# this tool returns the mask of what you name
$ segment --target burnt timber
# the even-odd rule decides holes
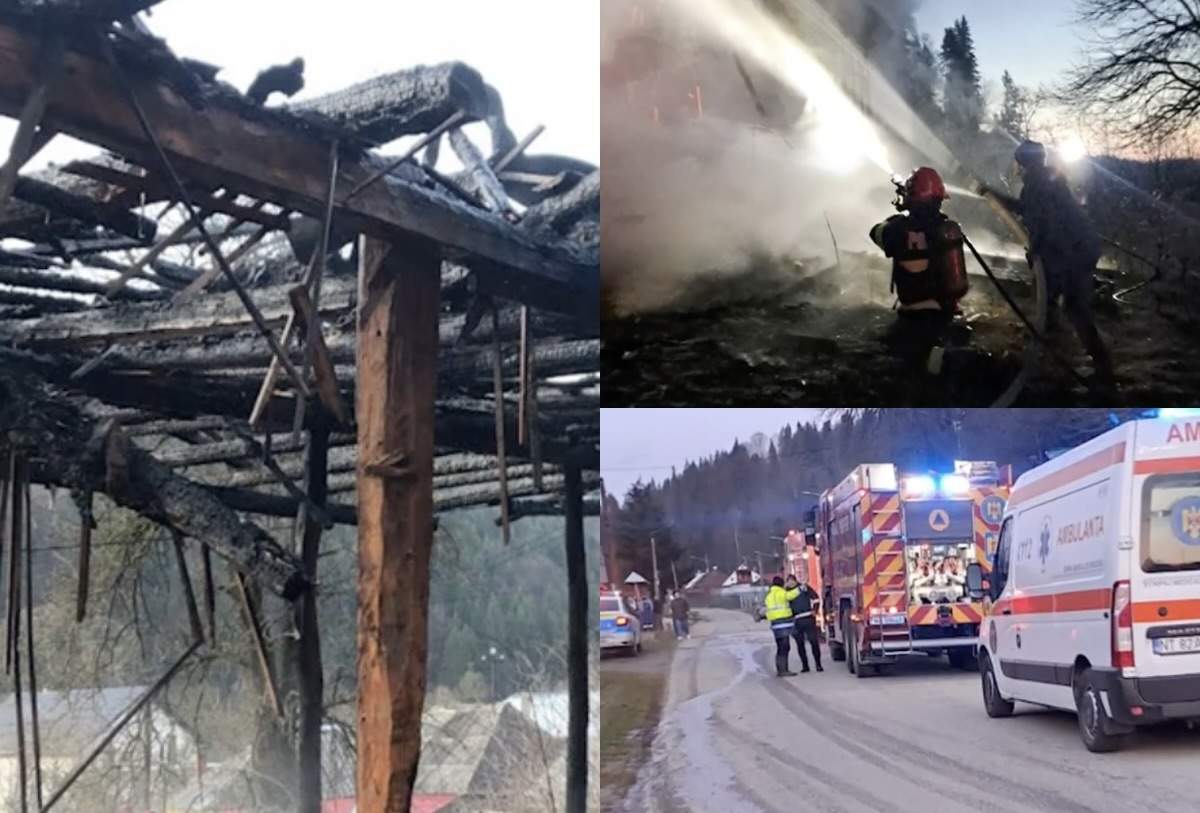
[[[525,207],[518,186],[492,168],[518,155],[509,139],[489,151],[470,145],[459,126],[494,116],[499,95],[462,62],[406,69],[362,82],[337,93],[278,107],[259,107],[194,62],[180,59],[130,16],[156,4],[147,0],[27,0],[0,12],[0,114],[21,118],[22,146],[9,160],[18,169],[56,132],[105,149],[58,170],[21,171],[0,208],[0,235],[34,245],[0,245],[0,463],[12,455],[26,461],[31,482],[101,495],[170,529],[176,538],[227,559],[242,580],[297,601],[306,634],[316,634],[311,592],[322,522],[357,523],[360,544],[359,809],[407,811],[418,760],[430,554],[437,513],[473,506],[497,506],[497,518],[566,514],[568,555],[576,569],[583,556],[579,516],[598,513],[598,170],[579,161],[574,183]],[[377,149],[400,136],[439,138],[446,128],[471,166],[451,178],[410,160],[397,165]],[[586,692],[586,653],[579,647],[587,585],[572,573],[572,692]],[[303,557],[275,541],[254,518],[293,516],[304,537]],[[320,683],[309,681],[302,700],[309,712],[297,753],[311,775]],[[62,73],[52,81],[46,63],[52,40],[61,44]],[[583,736],[587,703],[575,698],[571,731]],[[320,669],[320,649],[305,645],[303,669]],[[311,781],[300,795],[302,811],[318,810]],[[356,405],[337,422],[323,403]],[[196,220],[189,222],[180,195],[194,201]],[[587,766],[573,763],[568,772],[577,785]]]

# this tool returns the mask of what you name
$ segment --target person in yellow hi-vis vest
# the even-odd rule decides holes
[[[796,675],[787,667],[790,648],[789,640],[794,629],[794,618],[790,602],[799,596],[799,587],[788,591],[784,586],[784,579],[780,576],[775,576],[765,598],[765,610],[764,615],[771,627],[776,643],[776,663],[777,675],[781,677]]]

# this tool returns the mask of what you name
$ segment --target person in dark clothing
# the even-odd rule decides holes
[[[898,198],[894,205],[900,212],[875,225],[869,233],[870,238],[893,261],[892,288],[898,298],[897,323],[889,335],[889,341],[912,366],[926,368],[932,350],[943,343],[961,298],[966,294],[968,286],[962,249],[963,244],[961,228],[941,211],[942,202],[949,197],[940,175],[932,168],[920,167],[902,185],[897,185]]]
[[[1040,258],[1044,269],[1049,307],[1048,326],[1053,325],[1058,299],[1062,298],[1062,308],[1084,347],[1092,358],[1098,383],[1106,389],[1115,389],[1115,379],[1109,352],[1095,324],[1092,305],[1095,270],[1101,255],[1100,240],[1062,175],[1046,165],[1046,152],[1039,142],[1025,141],[1019,145],[1014,154],[1022,179],[1021,194],[1017,200],[984,186],[981,191],[998,199],[1020,216],[1030,237],[1029,256],[1031,267],[1034,257]]]
[[[678,639],[690,638],[688,622],[688,615],[691,607],[681,591],[673,594],[669,604],[675,633]]]
[[[801,664],[801,673],[810,672],[807,655],[805,651],[805,639],[810,643],[816,670],[823,671],[821,662],[820,645],[815,613],[819,600],[818,593],[805,583],[799,583],[795,576],[788,576],[785,589],[799,593],[790,602],[795,622],[793,631]]]

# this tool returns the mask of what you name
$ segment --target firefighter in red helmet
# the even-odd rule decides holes
[[[915,353],[915,360],[924,364],[932,348],[940,342],[957,308],[957,303],[968,291],[961,227],[941,211],[942,201],[949,198],[944,182],[935,169],[921,166],[913,172],[902,185],[897,184],[898,198],[894,204],[900,212],[871,228],[870,237],[893,261],[892,288],[898,299],[899,337],[902,349]]]

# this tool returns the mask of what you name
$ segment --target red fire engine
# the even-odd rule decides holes
[[[1011,469],[989,462],[955,461],[954,473],[899,476],[893,464],[858,465],[842,482],[822,495],[816,516],[825,588],[823,606],[832,659],[846,661],[849,672],[862,677],[908,653],[946,654],[954,667],[966,667],[974,663],[979,625],[983,616],[983,578],[988,571],[1012,480]]]

